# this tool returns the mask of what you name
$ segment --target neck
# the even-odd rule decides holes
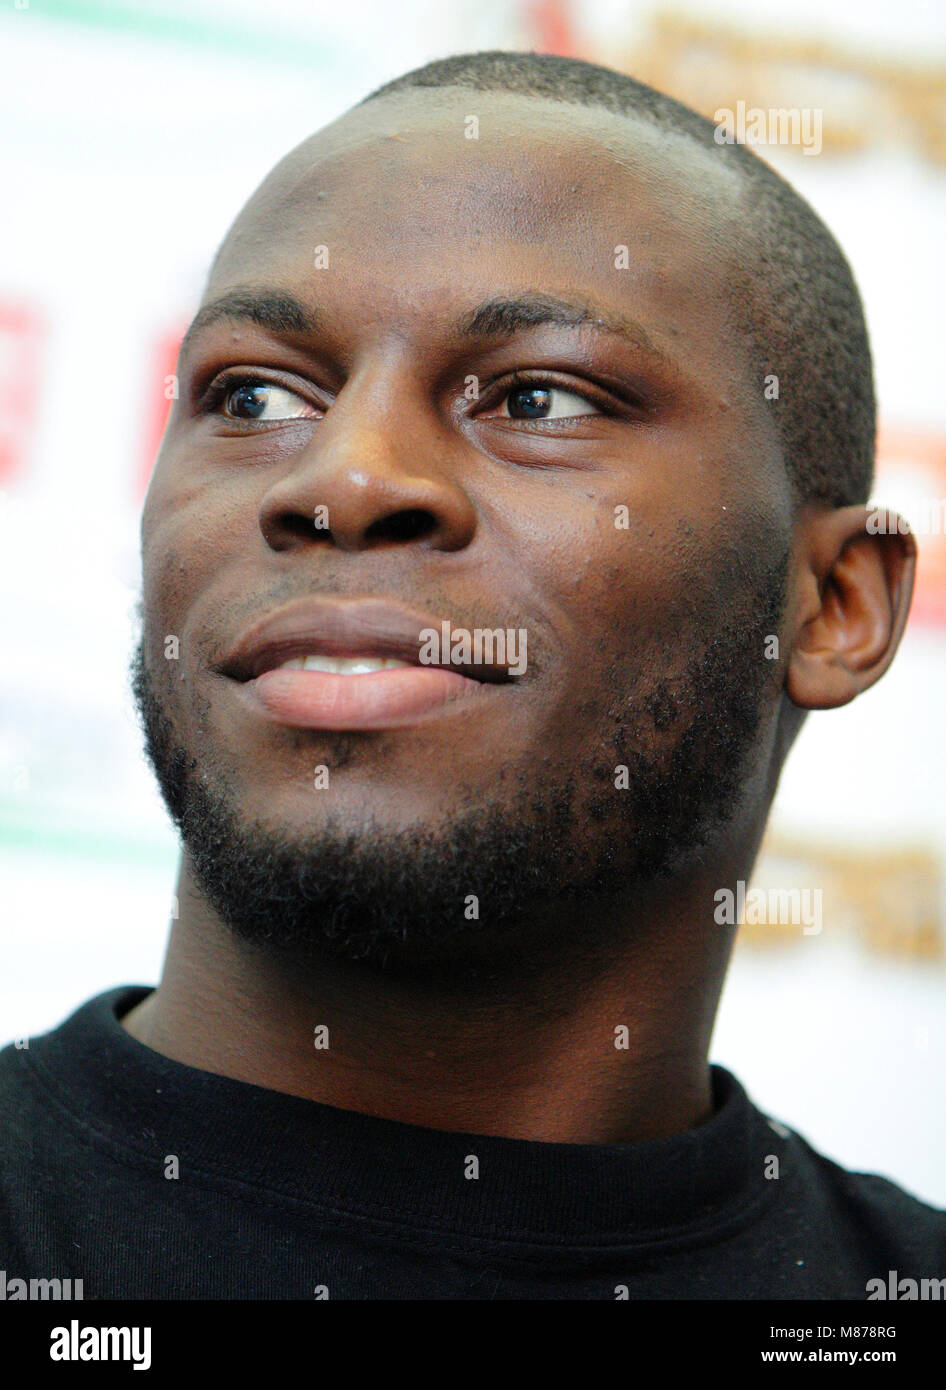
[[[614,935],[627,944],[605,967],[550,966],[539,976],[498,983],[471,996],[381,974],[363,967],[325,960],[302,974],[236,939],[205,900],[185,854],[178,886],[180,916],[174,924],[161,981],[156,991],[121,1021],[131,1035],[146,1046],[189,1066],[333,1106],[434,1129],[570,1143],[620,1143],[667,1137],[701,1124],[711,1113],[708,1047],[730,947],[729,934],[712,920],[712,890],[695,883],[666,910]]]

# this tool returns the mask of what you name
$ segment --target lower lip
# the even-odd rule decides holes
[[[240,687],[269,720],[292,727],[334,730],[364,730],[393,728],[411,724],[441,707],[482,695],[484,684],[454,672],[436,668],[409,667],[345,676],[322,672],[279,668],[266,672]]]

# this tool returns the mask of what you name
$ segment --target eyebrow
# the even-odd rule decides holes
[[[226,293],[201,308],[194,317],[182,341],[180,352],[182,356],[202,332],[217,322],[223,320],[250,322],[281,336],[287,336],[314,332],[317,325],[316,316],[293,295],[282,291],[235,290]]]
[[[497,298],[484,302],[461,321],[459,327],[463,336],[499,336],[543,326],[574,327],[591,327],[626,339],[668,364],[674,365],[667,354],[655,344],[644,328],[630,319],[585,301],[570,300],[539,294],[531,294],[515,298]]]
[[[572,300],[534,293],[514,297],[496,297],[483,302],[459,318],[452,327],[462,337],[507,337],[517,332],[547,326],[571,328],[590,327],[624,338],[667,365],[677,365],[652,339],[642,326],[623,316],[584,300]],[[182,356],[202,332],[220,320],[251,322],[280,336],[292,336],[315,332],[318,325],[317,314],[288,291],[244,289],[228,292],[204,306],[196,314],[184,337],[180,351]]]

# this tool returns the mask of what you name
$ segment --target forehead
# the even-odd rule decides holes
[[[403,93],[370,101],[311,137],[280,163],[246,205],[220,249],[207,297],[233,285],[272,280],[321,293],[331,281],[312,272],[316,247],[327,247],[330,265],[352,294],[361,277],[376,302],[387,293],[403,299],[405,292],[478,291],[514,277],[535,289],[604,292],[618,308],[627,299],[656,301],[665,314],[699,319],[718,330],[722,312],[720,293],[734,245],[740,191],[736,176],[689,140],[598,108],[451,87]]]

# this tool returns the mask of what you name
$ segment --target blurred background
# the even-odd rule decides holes
[[[216,246],[244,200],[283,153],[381,83],[434,57],[481,48],[535,49],[590,58],[649,81],[711,116],[721,107],[801,107],[823,112],[820,153],[777,144],[758,149],[819,210],[847,253],[865,297],[882,415],[876,500],[899,508],[920,530],[919,586],[901,654],[880,685],[843,710],[811,715],[783,777],[757,882],[822,890],[823,930],[758,923],[744,926],[723,998],[712,1057],[737,1072],[758,1104],[846,1166],[888,1175],[931,1203],[946,1207],[946,907],[946,400],[943,343],[946,308],[946,9],[935,0],[682,3],[669,8],[628,0],[329,3],[303,0],[2,0],[0,11],[0,187],[0,652],[0,1042],[45,1031],[90,996],[116,984],[157,982],[172,907],[178,844],[142,756],[126,671],[136,637],[139,511],[168,406],[163,388]]]

